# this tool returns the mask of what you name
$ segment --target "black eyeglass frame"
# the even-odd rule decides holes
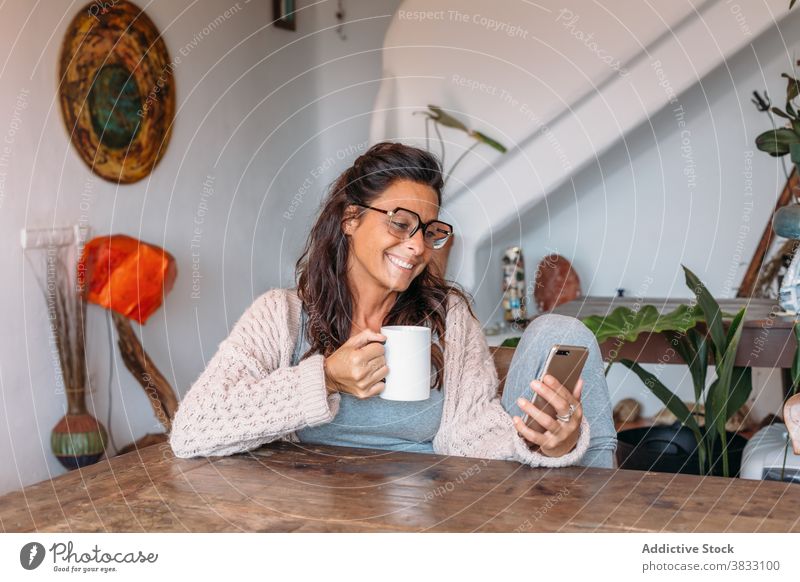
[[[432,250],[439,250],[444,247],[448,240],[454,233],[454,229],[452,225],[441,220],[436,219],[426,223],[422,221],[421,217],[415,212],[402,207],[397,207],[393,210],[389,211],[356,202],[352,202],[351,204],[380,212],[386,214],[390,219],[396,213],[401,210],[409,213],[413,215],[417,218],[417,225],[410,233],[407,238],[411,239],[421,227],[423,234],[423,241],[425,240],[425,236],[428,226],[434,223],[441,223],[449,227],[450,231],[439,248],[432,248]]]

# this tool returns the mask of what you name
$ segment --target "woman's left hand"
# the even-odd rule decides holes
[[[542,383],[536,379],[531,384],[532,389],[542,398],[551,404],[559,415],[566,416],[570,415],[570,404],[574,407],[571,417],[568,422],[555,419],[533,404],[530,400],[520,397],[517,402],[523,412],[527,414],[544,428],[543,432],[533,430],[524,423],[520,417],[514,415],[513,422],[519,434],[532,445],[538,446],[538,452],[551,457],[561,456],[571,451],[578,442],[583,415],[582,406],[580,400],[583,384],[582,377],[578,380],[572,393],[550,374],[544,376]]]

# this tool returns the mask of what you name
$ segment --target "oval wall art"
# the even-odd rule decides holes
[[[120,183],[133,183],[147,176],[162,157],[169,141],[175,110],[175,92],[172,63],[160,33],[146,14],[134,4],[125,0],[101,2],[97,0],[82,9],[67,27],[60,56],[59,89],[61,108],[69,136],[84,162],[98,175],[107,180]]]

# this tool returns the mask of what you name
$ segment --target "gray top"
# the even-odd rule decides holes
[[[332,422],[296,430],[299,441],[310,443],[416,452],[433,453],[432,441],[440,425],[443,405],[443,387],[442,390],[432,389],[430,399],[423,401],[405,402],[384,400],[378,396],[366,399],[359,399],[349,394],[342,393],[338,412]],[[301,355],[310,348],[305,336],[307,315],[303,307],[301,311],[300,330],[291,365],[297,365]]]

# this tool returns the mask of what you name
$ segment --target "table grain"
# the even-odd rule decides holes
[[[277,441],[247,453],[232,456],[189,459],[176,458],[167,443],[150,446],[0,497],[0,525],[4,532],[559,532],[729,532],[800,532],[800,507],[797,484],[579,467],[554,469],[534,468],[516,462],[320,445],[297,444]]]

